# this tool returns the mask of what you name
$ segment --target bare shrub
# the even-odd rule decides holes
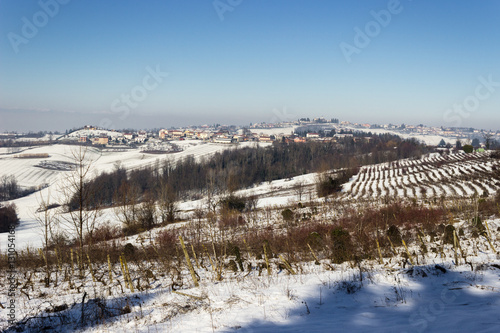
[[[107,223],[100,226],[95,229],[92,235],[92,241],[93,243],[97,243],[111,240],[117,238],[121,237],[123,234],[119,227],[117,226],[113,226],[108,223]],[[84,240],[85,245],[90,243],[90,237],[88,234],[85,237],[85,242]]]
[[[388,236],[393,245],[398,246],[402,244],[402,240],[401,233],[397,226],[393,225],[392,225],[388,228],[387,233],[387,238]]]
[[[331,240],[332,244],[331,246],[332,256],[332,262],[339,264],[345,261],[351,260],[354,249],[351,238],[349,232],[341,227],[335,227],[330,233]]]

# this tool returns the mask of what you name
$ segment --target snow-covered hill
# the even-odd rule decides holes
[[[45,331],[62,332],[271,332],[497,332],[500,327],[500,258],[482,245],[483,251],[468,258],[471,264],[455,263],[449,246],[444,251],[445,257],[425,255],[418,266],[400,266],[405,260],[401,258],[385,258],[383,265],[370,260],[354,268],[350,264],[332,265],[325,259],[318,266],[312,262],[292,265],[297,275],[292,275],[273,263],[271,275],[259,270],[255,261],[249,260],[253,268],[244,272],[225,271],[223,281],[217,281],[210,265],[196,269],[201,282],[199,287],[193,286],[184,270],[184,285],[173,290],[169,276],[158,276],[151,280],[149,289],[141,291],[129,291],[117,267],[114,283],[108,284],[106,267],[96,267],[103,282],[93,282],[89,275],[78,289],[71,288],[69,282],[61,280],[56,287],[45,288],[41,282],[35,282],[34,289],[28,289],[17,299],[17,316],[23,324],[17,326],[19,333],[24,328],[28,332],[38,331],[43,327]],[[83,290],[88,293],[84,309],[85,319],[83,329],[81,323]],[[6,309],[0,309],[0,328],[6,328]],[[139,276],[137,265],[129,262],[132,276]],[[474,253],[473,247],[463,247],[467,253]],[[0,285],[0,292],[5,296],[5,285]],[[498,219],[491,225],[500,226]]]
[[[269,258],[270,275],[263,257],[250,249],[241,247],[242,269],[213,263],[217,259],[216,248],[205,249],[190,259],[199,283],[196,287],[175,236],[170,240],[176,248],[178,260],[168,263],[158,260],[129,258],[129,265],[132,287],[119,263],[97,262],[91,264],[94,277],[86,270],[83,279],[69,277],[71,269],[67,263],[54,268],[51,287],[45,287],[43,267],[34,267],[32,271],[22,268],[17,272],[20,285],[16,295],[16,317],[20,322],[16,329],[20,331],[93,332],[320,332],[338,331],[359,332],[428,332],[439,331],[468,332],[497,332],[500,328],[500,236],[500,219],[491,215],[487,220],[490,239],[483,235],[473,236],[468,229],[470,222],[464,219],[451,221],[462,233],[458,241],[461,248],[443,242],[437,235],[425,234],[405,248],[401,245],[384,252],[384,258],[370,258],[337,264],[324,255],[317,259],[313,250],[287,268],[284,259],[277,255]],[[436,195],[448,194],[453,200],[471,195],[472,188],[459,176],[480,175],[493,170],[494,164],[486,154],[466,155],[461,154],[446,158],[435,154],[421,160],[407,160],[364,167],[333,201],[316,197],[317,174],[310,174],[259,184],[235,193],[246,197],[257,195],[256,210],[245,215],[245,225],[236,229],[235,234],[248,240],[256,232],[283,232],[285,208],[290,207],[301,218],[293,222],[306,227],[310,223],[328,224],[345,209],[362,208],[362,201],[372,200],[375,207],[379,205],[378,193],[384,191],[402,199],[419,186],[431,187]],[[45,159],[18,159],[13,155],[0,155],[0,169],[3,174],[15,174],[26,187],[46,182],[50,185],[37,193],[13,201],[19,208],[21,223],[16,230],[16,249],[36,254],[42,246],[41,229],[35,218],[41,196],[53,195],[56,202],[58,189],[67,172],[72,146],[55,145],[30,149],[29,154],[49,154]],[[165,232],[176,232],[194,240],[196,228],[201,228],[199,236],[226,244],[232,242],[220,225],[196,217],[196,210],[207,207],[207,198],[177,204],[184,221],[107,242],[110,252],[128,245],[146,254],[145,246],[158,247],[157,237]],[[163,155],[148,155],[136,150],[113,152],[92,151],[97,172],[114,169],[117,160],[127,169],[139,168],[168,158],[174,161],[189,155],[200,159],[230,146],[183,141],[181,153]],[[99,225],[121,226],[112,208],[103,210]],[[1,304],[6,306],[8,283],[0,283]],[[7,329],[7,308],[0,310],[0,329]],[[464,192],[445,190],[463,180]],[[7,235],[3,234],[0,243],[2,254],[7,250]],[[0,271],[0,281],[7,281],[7,271]],[[196,253],[193,246],[188,252],[191,256]],[[413,253],[412,265],[407,253]],[[61,225],[70,233],[71,227]],[[419,200],[424,197],[408,195]]]

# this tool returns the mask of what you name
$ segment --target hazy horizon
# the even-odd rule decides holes
[[[24,1],[0,0],[0,131],[60,130],[90,124],[111,128],[150,128],[220,123],[241,125],[253,122],[273,122],[320,116],[358,122],[470,127],[496,130],[500,119],[500,46],[496,42],[500,36],[500,3],[493,1],[470,2],[398,1],[320,1],[290,0],[262,1],[220,0],[196,3],[152,0],[146,3],[131,1],[114,2],[54,0]]]

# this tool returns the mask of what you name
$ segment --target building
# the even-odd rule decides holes
[[[181,130],[169,130],[168,132],[171,137],[175,138],[179,138],[183,136],[184,134],[185,133]]]
[[[93,140],[92,144],[95,145],[107,145],[109,141],[109,138],[107,136],[101,135],[101,136],[93,138]]]
[[[168,134],[168,130],[164,129],[161,129],[159,132],[159,138],[161,139],[165,139],[165,138]]]
[[[214,137],[213,142],[216,143],[227,144],[231,144],[233,142],[232,139],[232,138],[220,136],[215,138]]]
[[[198,138],[204,140],[210,139],[212,137],[212,133],[211,133],[207,131],[201,131],[203,132],[198,132],[197,135]]]
[[[272,140],[270,136],[268,135],[261,135],[259,138],[259,142],[272,142]]]
[[[135,142],[140,143],[144,143],[147,139],[147,133],[145,131],[141,131],[141,133],[140,131],[135,139]]]
[[[353,137],[353,134],[335,134],[334,137],[337,138],[342,138]]]
[[[184,133],[184,135],[185,137],[190,139],[193,138],[194,134],[195,136],[195,132],[194,131],[187,129],[189,130],[185,130]]]

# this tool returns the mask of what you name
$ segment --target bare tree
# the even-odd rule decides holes
[[[485,145],[487,150],[489,150],[492,142],[493,135],[491,133],[487,132],[486,131],[483,135],[483,137],[485,141]]]
[[[144,230],[149,230],[153,228],[156,224],[157,218],[156,204],[154,196],[150,191],[145,193],[142,203],[139,207],[138,214],[138,221],[141,226]]]
[[[19,187],[16,180],[15,176],[11,175],[9,176],[5,175],[0,178],[0,201],[4,201],[14,199],[19,196]]]
[[[159,191],[159,207],[162,223],[171,223],[175,221],[177,209],[176,200],[177,200],[177,196],[174,190],[170,184],[161,184]]]
[[[202,236],[203,235],[201,235],[203,227],[202,223],[202,219],[205,217],[206,213],[200,204],[200,206],[194,210],[194,217],[196,218],[195,227],[195,235],[196,243],[199,247]]]
[[[61,191],[66,201],[66,214],[61,214],[62,219],[72,228],[75,233],[79,247],[80,265],[79,264],[80,275],[83,275],[83,260],[84,238],[87,234],[91,243],[92,235],[95,229],[97,220],[100,215],[100,208],[98,204],[95,200],[95,194],[98,188],[89,185],[92,176],[91,172],[98,157],[93,157],[91,149],[85,146],[79,146],[71,150],[71,155],[74,165],[73,170],[68,174],[61,187]]]
[[[209,170],[208,174],[207,175],[207,200],[206,198],[207,206],[207,212],[215,214],[216,212],[217,207],[218,203],[216,196],[218,192],[217,189],[217,176],[214,170]]]
[[[247,205],[248,211],[256,211],[259,199],[259,198],[257,194],[250,194],[247,198]]]
[[[304,194],[305,188],[305,183],[303,180],[299,180],[301,181],[296,182],[296,185],[294,189],[295,194],[298,196],[300,202],[301,200],[302,202],[302,195]]]
[[[115,209],[115,213],[119,220],[128,228],[132,227],[137,222],[138,212],[138,203],[140,194],[140,190],[136,184],[130,184],[126,182],[121,185],[115,198],[117,205]]]
[[[51,208],[51,202],[50,204],[51,197],[50,190],[49,190],[45,199],[42,194],[40,194],[39,203],[39,207],[35,216],[35,218],[41,227],[42,229],[42,241],[44,246],[45,252],[46,277],[45,284],[48,288],[50,284],[50,275],[51,275],[48,258],[49,258],[49,247],[54,235],[54,230],[57,225],[57,220],[54,212]]]

